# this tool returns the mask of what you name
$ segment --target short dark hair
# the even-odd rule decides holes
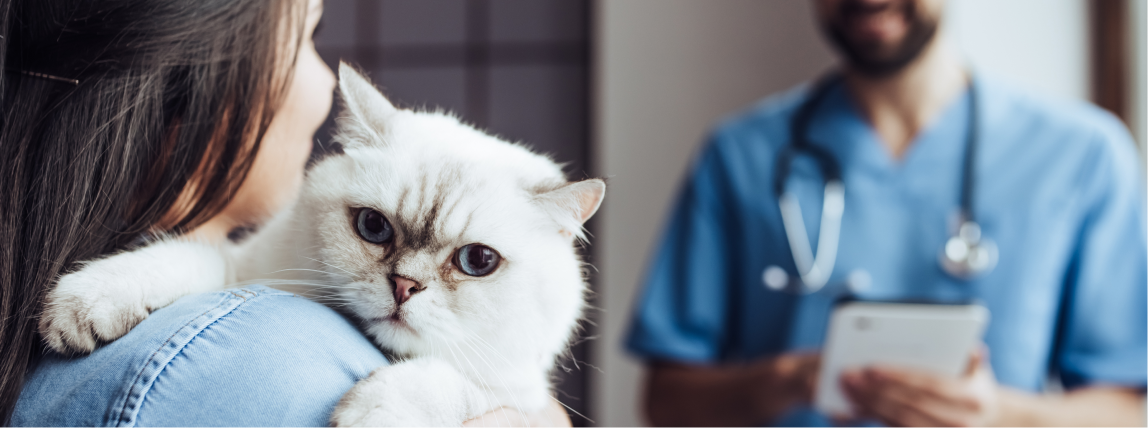
[[[0,422],[8,423],[27,374],[45,350],[36,328],[44,297],[60,276],[74,269],[77,263],[123,250],[144,233],[183,233],[222,211],[247,174],[274,111],[284,97],[296,53],[282,46],[298,46],[304,14],[297,0],[0,0],[0,163]]]

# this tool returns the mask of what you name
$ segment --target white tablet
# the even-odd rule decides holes
[[[953,376],[960,376],[966,368],[970,354],[980,345],[983,332],[989,320],[989,312],[982,306],[973,304],[957,305],[859,302],[858,301],[839,304],[831,315],[814,402],[816,409],[831,415],[850,415],[850,405],[840,387],[840,374],[847,369],[879,364],[916,368]]]

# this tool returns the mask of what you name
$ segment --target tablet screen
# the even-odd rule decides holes
[[[877,364],[920,369],[958,377],[967,366],[969,356],[980,345],[983,332],[989,318],[988,310],[978,304],[954,305],[862,302],[849,302],[838,305],[832,314],[822,356],[822,364],[815,399],[817,409],[827,414],[848,416],[851,412],[850,406],[841,389],[839,377],[842,371]]]

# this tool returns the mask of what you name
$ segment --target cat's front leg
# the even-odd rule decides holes
[[[341,400],[332,415],[331,420],[333,426],[459,426],[464,422],[496,408],[501,405],[442,359],[423,357],[379,368],[367,378],[357,383]]]
[[[165,239],[139,249],[84,263],[81,269],[61,277],[56,286],[48,295],[39,323],[39,331],[49,347],[61,353],[78,352],[92,352],[99,341],[112,341],[124,335],[153,311],[163,307],[186,295],[220,289],[228,283],[229,277],[225,255],[220,248],[213,245],[177,239]]]

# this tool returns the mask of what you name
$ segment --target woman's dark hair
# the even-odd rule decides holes
[[[302,29],[301,0],[0,0],[0,315],[0,423],[8,423],[27,374],[45,350],[36,329],[43,299],[59,277],[81,262],[123,250],[146,232],[185,233],[221,211],[243,181],[274,111],[284,96]]]

